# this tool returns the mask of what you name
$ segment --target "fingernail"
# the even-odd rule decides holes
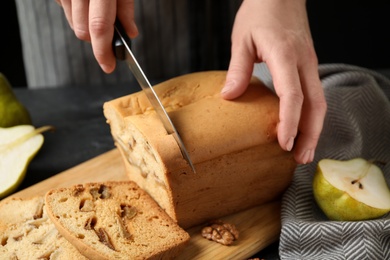
[[[314,161],[315,150],[311,150],[310,158],[310,162]]]
[[[138,29],[136,24],[134,20],[131,22],[131,24],[132,36],[134,37],[138,35]]]
[[[303,155],[302,160],[303,164],[307,164],[310,160],[311,162],[311,157],[312,155],[311,150],[306,150]]]
[[[234,87],[235,83],[235,81],[231,80],[229,81],[227,81],[221,91],[222,94],[230,92]]]
[[[287,142],[286,145],[286,147],[287,151],[291,151],[293,147],[294,143],[294,137],[290,137]]]
[[[112,72],[112,67],[108,65],[104,64],[100,64],[101,69],[106,73],[108,73]]]

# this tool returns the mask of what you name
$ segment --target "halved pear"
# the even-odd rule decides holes
[[[7,128],[0,128],[0,198],[2,198],[14,191],[21,183],[25,176],[29,164],[41,147],[44,141],[43,135],[41,133],[52,128],[51,126],[46,126],[36,129],[31,125],[21,125]]]
[[[383,174],[380,168],[373,163],[362,158],[356,158],[350,160],[344,161],[329,159],[324,159],[320,160],[313,180],[313,192],[316,202],[328,218],[332,220],[352,221],[374,219],[382,216],[390,211],[390,192]]]

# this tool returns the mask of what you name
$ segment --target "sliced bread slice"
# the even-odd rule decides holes
[[[178,255],[190,238],[187,232],[177,225],[153,199],[135,183],[130,181],[124,182],[89,183],[77,185],[73,187],[50,190],[46,195],[46,202],[49,216],[61,234],[84,255],[91,259],[171,259]]]
[[[48,217],[46,211],[44,203],[44,198],[38,196],[27,199],[13,198],[0,202],[0,259],[16,259],[20,260],[39,259],[52,259],[65,260],[69,259],[82,260],[88,259],[80,254],[75,247],[68,242],[64,237],[60,235],[55,227]]]

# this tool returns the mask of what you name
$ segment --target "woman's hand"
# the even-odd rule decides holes
[[[56,0],[58,4],[62,6],[69,24],[77,37],[81,40],[91,42],[94,55],[104,72],[111,73],[115,68],[116,62],[112,48],[112,43],[114,31],[114,24],[117,16],[130,38],[135,38],[138,34],[138,30],[134,20],[134,0]]]
[[[232,55],[229,67],[225,86],[221,94],[224,99],[233,99],[239,96],[244,92],[253,72],[254,62],[265,62],[271,73],[276,93],[280,99],[280,106],[278,130],[278,140],[281,147],[288,152],[294,148],[294,158],[299,163],[308,163],[313,160],[315,151],[322,128],[326,110],[326,102],[318,73],[318,63],[311,36],[306,11],[305,0],[244,0],[236,16],[232,34]]]

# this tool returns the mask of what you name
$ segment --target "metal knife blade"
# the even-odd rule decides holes
[[[151,104],[160,118],[168,134],[171,134],[179,145],[181,152],[184,158],[189,164],[195,174],[195,168],[180,136],[172,122],[169,116],[157,95],[143,71],[137,61],[130,48],[130,40],[121,24],[117,18],[115,24],[114,40],[113,42],[114,52],[116,57],[121,60],[125,60],[128,66],[141,87],[145,93]]]

